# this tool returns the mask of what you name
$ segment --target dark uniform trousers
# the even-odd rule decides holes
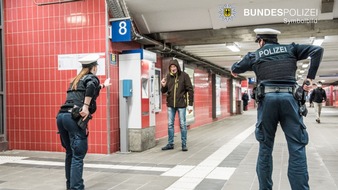
[[[65,112],[67,113],[59,113],[57,116],[57,124],[60,135],[62,145],[66,150],[65,168],[67,189],[78,190],[84,190],[84,181],[82,177],[83,171],[83,160],[86,154],[88,149],[87,138],[86,130],[79,128],[75,120],[71,118],[71,113]]]
[[[299,113],[299,106],[298,102],[294,97],[292,93],[285,92],[283,93],[277,92],[275,93],[266,93],[264,98],[259,102],[257,110],[258,111],[256,128],[255,132],[256,138],[259,142],[259,154],[256,169],[258,176],[260,186],[259,190],[272,190],[273,181],[272,180],[273,160],[272,155],[276,130],[279,122],[284,133],[288,146],[289,155],[288,176],[292,190],[309,190],[308,182],[309,178],[308,175],[306,153],[305,147],[308,142],[308,134],[306,130],[306,126],[304,125],[302,116]]]

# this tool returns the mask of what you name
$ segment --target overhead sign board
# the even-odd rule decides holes
[[[131,25],[131,21],[130,19],[126,19],[124,20],[119,20],[113,21],[111,22],[112,26],[112,42],[127,42],[132,40]]]

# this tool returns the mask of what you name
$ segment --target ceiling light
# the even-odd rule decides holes
[[[235,43],[226,43],[226,47],[233,52],[239,52],[240,50],[237,44]]]
[[[302,64],[302,68],[306,68],[310,65],[306,63],[307,64]]]
[[[302,74],[306,72],[304,70],[300,70],[300,71],[298,72]]]
[[[318,37],[314,38],[314,39],[312,43],[312,45],[321,46],[321,45],[323,42],[325,38],[326,37]]]

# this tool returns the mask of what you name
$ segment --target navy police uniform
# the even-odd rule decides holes
[[[308,135],[303,120],[302,116],[299,112],[300,105],[298,100],[296,100],[293,94],[296,85],[296,79],[297,61],[311,57],[311,61],[307,78],[314,79],[322,57],[323,49],[318,46],[294,44],[282,45],[277,42],[277,36],[281,32],[271,29],[255,29],[257,35],[256,42],[261,42],[261,48],[254,52],[249,52],[243,59],[238,62],[234,63],[231,69],[234,74],[242,73],[248,71],[254,71],[257,78],[257,83],[259,87],[258,101],[256,130],[255,131],[256,138],[259,142],[259,151],[256,169],[259,181],[259,190],[271,190],[273,185],[272,177],[273,165],[272,153],[273,149],[276,130],[279,122],[284,132],[288,146],[289,155],[288,176],[292,190],[309,190],[307,163],[305,147],[308,143]]]
[[[83,161],[88,149],[86,123],[84,127],[79,127],[79,122],[84,119],[78,113],[82,110],[78,110],[83,107],[84,103],[85,97],[91,97],[91,101],[88,109],[90,114],[93,114],[96,110],[96,99],[99,95],[100,89],[100,81],[94,74],[90,72],[91,68],[97,65],[98,55],[92,54],[79,60],[83,68],[78,77],[86,67],[88,72],[78,81],[76,89],[72,89],[72,82],[67,91],[67,95],[65,103],[61,107],[57,116],[57,124],[60,135],[62,146],[66,149],[65,168],[66,183],[67,189],[78,190],[84,190],[84,181],[82,177],[83,173]]]

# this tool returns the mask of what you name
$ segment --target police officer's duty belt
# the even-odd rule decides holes
[[[265,86],[264,89],[264,93],[293,93],[294,89],[294,87],[287,87],[271,86]]]

